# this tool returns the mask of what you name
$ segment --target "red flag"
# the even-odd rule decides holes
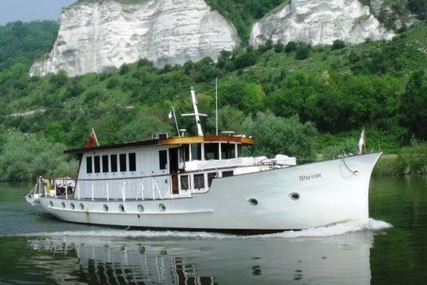
[[[93,142],[95,141],[98,147],[99,145],[94,129],[92,127],[92,130],[90,136],[88,140],[87,145],[86,147],[89,148],[93,147]]]

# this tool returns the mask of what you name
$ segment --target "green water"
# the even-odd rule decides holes
[[[32,207],[25,202],[24,196],[33,187],[32,183],[0,183],[0,284],[303,284],[424,284],[427,279],[427,179],[423,177],[407,177],[403,178],[373,178],[371,182],[370,209],[371,224],[367,229],[351,223],[324,228],[259,236],[238,236],[200,232],[144,231],[129,231],[104,227],[66,223],[58,220],[47,214],[39,207]]]

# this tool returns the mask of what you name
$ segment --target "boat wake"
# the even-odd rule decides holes
[[[337,236],[351,233],[367,231],[371,232],[375,234],[392,227],[392,225],[386,222],[370,219],[368,225],[364,225],[353,221],[345,222],[323,227],[302,230],[300,231],[287,231],[273,234],[253,235],[239,235],[216,233],[207,232],[179,231],[163,231],[141,230],[131,230],[111,229],[87,231],[72,231],[48,232],[21,234],[21,236],[32,237],[43,237],[55,239],[58,238],[74,238],[78,237],[87,238],[97,238],[105,241],[109,240],[128,239],[149,240],[153,239],[160,240],[181,239],[202,240],[247,239],[272,238],[287,239],[310,238],[317,238]]]

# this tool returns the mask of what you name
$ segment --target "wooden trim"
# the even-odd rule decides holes
[[[77,154],[100,151],[101,150],[112,150],[117,149],[136,148],[152,146],[180,145],[185,144],[208,142],[229,142],[240,143],[243,145],[253,145],[255,142],[253,138],[240,136],[229,136],[224,135],[220,136],[203,136],[181,137],[173,137],[164,139],[160,139],[140,141],[118,144],[87,148],[73,149],[69,150],[65,150],[64,153],[69,154]]]

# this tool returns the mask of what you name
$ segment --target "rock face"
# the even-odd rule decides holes
[[[59,20],[60,27],[58,36],[51,52],[32,66],[29,74],[43,76],[49,73],[56,73],[64,69],[70,77],[95,72],[97,73],[118,68],[125,63],[132,63],[144,58],[154,62],[157,67],[161,67],[167,64],[182,64],[189,60],[197,61],[208,56],[216,60],[221,50],[231,50],[240,42],[235,28],[224,19],[218,12],[214,11],[202,0],[148,0],[138,4],[122,4],[109,0],[105,0],[97,2],[77,4],[63,10]]]
[[[391,31],[387,31],[370,12],[368,6],[364,6],[357,0],[291,0],[290,4],[284,6],[276,12],[268,15],[263,18],[253,26],[250,39],[250,44],[255,47],[263,43],[270,38],[276,43],[280,40],[284,44],[290,41],[308,43],[314,45],[322,44],[331,45],[334,40],[341,40],[345,42],[354,44],[363,42],[368,38],[375,40],[390,40],[395,34]]]
[[[65,70],[70,77],[94,72],[98,73],[119,68],[122,64],[135,62],[143,58],[150,60],[159,68],[167,64],[184,64],[187,60],[197,61],[208,56],[216,60],[221,50],[232,50],[240,42],[235,28],[217,12],[211,10],[204,0],[146,0],[136,4],[121,4],[113,0],[101,0],[97,2],[75,4],[64,10],[59,19],[60,27],[58,36],[51,52],[31,67],[30,74],[40,76]],[[284,5],[262,19],[253,26],[250,41],[251,46],[257,47],[271,37],[274,43],[280,41],[284,44],[290,41],[309,43],[313,45],[324,44],[330,45],[335,40],[342,40],[348,43],[360,43],[369,38],[373,40],[390,39],[395,35],[392,31],[387,31],[370,12],[368,7],[363,5],[357,0],[291,0],[290,4]]]

